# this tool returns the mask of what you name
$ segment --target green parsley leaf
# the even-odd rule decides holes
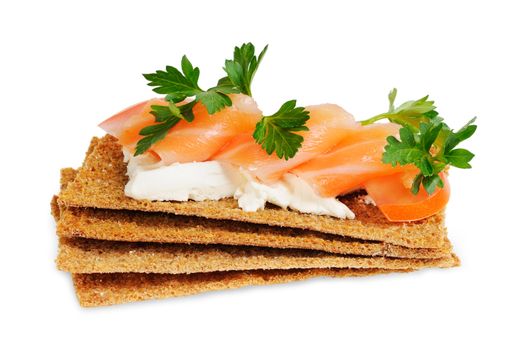
[[[418,174],[414,179],[412,184],[411,191],[415,196],[419,191],[420,187],[424,177],[422,174]]]
[[[447,159],[450,164],[456,167],[466,169],[472,167],[469,163],[475,155],[469,151],[465,149],[455,149],[445,154],[445,158]]]
[[[410,118],[420,118],[425,113],[431,112],[436,108],[433,101],[428,100],[428,95],[414,101],[408,101],[402,104],[398,107],[393,110],[388,117],[389,119]]]
[[[454,148],[472,136],[478,127],[474,125],[475,117],[471,120],[457,132],[452,130],[439,115],[433,101],[428,100],[428,95],[418,100],[405,102],[395,109],[394,102],[398,90],[394,89],[388,94],[389,104],[389,111],[361,122],[364,126],[383,119],[402,125],[399,131],[399,139],[392,136],[388,136],[382,160],[392,166],[414,164],[420,171],[413,180],[411,192],[417,194],[421,184],[430,195],[438,187],[442,188],[444,184],[439,174],[448,166],[452,166],[465,169],[471,168],[470,162],[475,155],[466,149]]]
[[[134,155],[135,156],[142,154],[148,150],[153,144],[165,138],[171,128],[177,124],[180,120],[182,119],[174,116],[171,116],[162,123],[149,126],[144,128],[140,131],[140,135],[145,136],[138,141]]]
[[[171,128],[177,124],[179,120],[184,119],[191,123],[194,119],[192,109],[197,102],[201,102],[206,108],[209,114],[213,114],[228,106],[232,106],[232,102],[227,94],[232,93],[240,93],[235,89],[228,86],[218,86],[205,90],[201,89],[198,84],[200,73],[199,68],[193,66],[187,56],[183,56],[181,62],[181,70],[171,66],[167,66],[165,71],[159,70],[154,73],[142,75],[149,81],[148,85],[154,87],[152,91],[162,94],[166,94],[165,99],[170,102],[168,106],[153,105],[151,113],[155,116],[157,124],[143,128],[139,134],[145,136],[137,143],[135,155],[141,154],[145,152],[155,143],[162,140]],[[193,97],[194,99],[190,102],[185,103],[176,108],[175,104]]]
[[[173,95],[175,99],[180,101],[185,98],[193,96],[202,90],[198,87],[199,72],[199,68],[194,68],[186,56],[183,56],[181,62],[183,73],[175,67],[166,66],[166,71],[158,70],[154,73],[144,74],[142,75],[149,81],[148,85],[153,87],[154,92],[161,94]]]
[[[182,118],[189,122],[193,120],[194,116],[192,112],[192,108],[195,104],[194,101],[178,107],[174,102],[170,101],[169,102],[168,106],[156,105],[151,106],[152,111],[150,113],[155,117],[155,121],[159,124],[155,124],[145,127],[140,130],[139,134],[144,137],[139,140],[136,146],[134,156],[142,154],[148,150],[155,143],[160,141],[165,138],[172,127],[174,127]]]
[[[422,182],[423,186],[427,192],[428,193],[430,194],[434,192],[437,186],[438,187],[443,188],[444,184],[441,178],[438,174],[434,174],[426,177],[423,177]],[[414,194],[415,194],[419,193],[418,192],[417,190]]]
[[[388,96],[389,102],[389,109],[388,113],[393,113],[394,109],[395,109],[394,104],[395,99],[397,94],[397,89],[395,88],[393,88],[390,92]]]
[[[268,46],[267,44],[257,57],[255,54],[255,46],[251,43],[244,43],[239,47],[235,47],[232,61],[226,59],[224,69],[227,75],[218,81],[218,86],[224,85],[231,86],[239,92],[252,97],[251,84],[255,74],[267,50]]]
[[[193,66],[187,57],[183,56],[181,62],[181,70],[171,66],[167,66],[165,71],[159,70],[154,73],[143,75],[149,81],[148,85],[154,87],[153,91],[158,93],[167,95],[165,99],[175,103],[183,101],[185,98],[194,97],[196,102],[201,102],[206,108],[209,114],[213,114],[226,107],[232,105],[232,102],[227,95],[229,93],[236,93],[234,89],[225,87],[213,87],[207,90],[201,89],[198,84],[200,73],[199,68]]]
[[[168,119],[174,115],[173,111],[171,110],[169,106],[154,105],[150,107],[152,108],[151,114],[155,116],[155,121],[159,123],[165,122]]]
[[[296,100],[291,100],[284,103],[277,112],[270,116],[264,116],[257,124],[253,136],[256,141],[269,155],[275,152],[278,157],[287,160],[293,157],[300,148],[303,141],[303,137],[293,132],[299,131],[308,130],[305,124],[309,118],[309,112],[302,107],[296,107]]]
[[[228,95],[241,93],[251,96],[251,84],[255,74],[267,50],[267,46],[256,56],[253,43],[246,43],[234,49],[233,58],[225,61],[224,69],[227,75],[219,80],[217,85],[206,90],[200,88],[198,82],[200,74],[199,68],[193,66],[187,57],[183,55],[180,69],[168,65],[165,70],[159,70],[153,73],[143,75],[149,81],[148,85],[153,87],[153,91],[165,95],[165,99],[169,102],[168,106],[153,105],[151,113],[155,118],[156,124],[144,128],[140,131],[140,135],[144,136],[137,144],[135,155],[143,154],[155,143],[161,141],[182,118],[191,123],[194,119],[192,109],[198,101],[203,104],[211,115],[233,104]],[[292,100],[283,104],[279,111],[270,116],[264,117],[257,124],[253,136],[268,154],[275,152],[279,158],[289,159],[295,155],[302,143],[303,137],[294,132],[308,129],[304,124],[309,118],[308,112],[301,107],[296,107],[296,101]],[[190,103],[184,100],[191,98]]]
[[[411,139],[406,139],[406,141],[400,141],[392,136],[387,137],[388,144],[385,149],[382,159],[384,163],[392,164],[390,165],[395,166],[398,164],[403,165],[416,163],[425,156],[425,152],[416,147],[415,141],[412,134]],[[400,136],[403,140],[403,135],[407,133],[409,129],[403,127],[400,131]]]
[[[434,111],[436,107],[433,101],[428,100],[428,96],[425,96],[420,99],[408,101],[395,108],[394,103],[397,93],[397,89],[393,88],[388,95],[389,101],[389,111],[378,115],[361,122],[362,125],[368,125],[383,119],[388,119],[389,121],[403,125],[408,125],[414,128],[418,127],[421,121],[433,119],[439,115]]]
[[[445,141],[445,153],[448,153],[461,142],[467,139],[473,135],[477,128],[477,126],[472,124],[475,122],[476,118],[472,118],[470,121],[457,132],[453,132],[449,134]]]
[[[227,95],[222,92],[215,89],[216,88],[212,88],[208,90],[197,94],[196,95],[196,101],[200,101],[206,107],[208,114],[213,114],[223,109],[224,108],[232,105],[232,101]]]

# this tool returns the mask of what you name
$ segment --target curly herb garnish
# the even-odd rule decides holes
[[[413,164],[421,171],[414,179],[412,186],[412,192],[417,195],[421,184],[430,195],[438,187],[442,188],[444,184],[439,174],[448,166],[452,166],[465,169],[471,167],[470,162],[475,155],[464,148],[456,148],[461,142],[471,137],[478,127],[473,124],[477,118],[471,119],[466,125],[456,132],[449,127],[439,115],[433,101],[428,100],[428,95],[416,101],[408,101],[395,108],[394,106],[397,90],[393,89],[389,94],[389,111],[361,122],[362,125],[368,125],[380,120],[387,119],[391,122],[402,125],[399,134],[399,139],[392,136],[388,137],[382,159],[384,163],[393,164],[391,166]]]

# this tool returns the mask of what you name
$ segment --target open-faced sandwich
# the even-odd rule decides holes
[[[469,168],[473,153],[457,146],[475,133],[474,118],[457,131],[452,130],[439,115],[433,102],[427,97],[395,105],[397,90],[390,91],[388,111],[361,121],[335,103],[298,107],[295,100],[286,101],[274,114],[261,111],[251,93],[251,83],[267,49],[257,55],[251,43],[235,48],[233,58],[225,61],[225,76],[213,87],[204,90],[199,84],[200,71],[183,55],[180,69],[171,66],[144,76],[155,91],[163,96],[135,104],[99,124],[109,135],[93,139],[83,164],[79,169],[62,169],[61,193],[51,201],[60,241],[57,267],[72,273],[80,305],[93,306],[198,293],[204,291],[298,280],[316,276],[358,276],[431,267],[450,267],[459,264],[446,236],[443,213],[450,194],[448,167]]]

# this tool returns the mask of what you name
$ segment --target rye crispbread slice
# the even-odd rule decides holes
[[[431,259],[451,256],[451,245],[447,239],[441,249],[409,248],[381,242],[359,240],[351,238],[325,234],[313,231],[229,221],[186,216],[177,216],[172,214],[86,208],[59,208],[54,197],[51,207],[57,220],[57,234],[62,237],[78,237],[117,241],[206,244],[238,245],[283,248],[293,248],[317,250],[340,254]],[[75,178],[77,172],[72,168],[61,169],[61,189]]]
[[[282,283],[303,280],[310,278],[322,276],[340,277],[363,276],[391,272],[406,272],[412,270],[388,270],[364,268],[360,269],[320,269],[245,271],[215,272],[187,274],[168,274],[116,273],[94,274],[72,274],[76,291],[80,304],[85,307],[99,306],[117,304],[128,302],[181,296],[217,290],[243,287],[253,285],[262,285]],[[75,170],[71,169],[62,170],[61,187],[63,189],[76,174]],[[60,211],[55,199],[52,204],[52,211],[55,217],[59,219]]]
[[[153,212],[164,212],[174,214],[269,225],[304,229],[360,239],[380,241],[413,248],[439,248],[443,246],[445,238],[444,217],[442,213],[420,221],[408,223],[394,223],[387,221],[381,212],[376,207],[366,204],[355,195],[351,195],[340,198],[342,202],[349,206],[356,214],[356,220],[341,219],[325,216],[304,214],[271,206],[256,212],[246,212],[238,208],[236,200],[231,198],[215,201],[162,202],[132,199],[124,195],[124,186],[127,180],[125,164],[120,146],[114,137],[107,135],[101,139],[92,141],[91,151],[87,156],[74,181],[65,188],[58,197],[60,205],[66,207],[86,207]]]
[[[126,272],[183,274],[204,272],[287,269],[336,268],[371,268],[394,269],[418,269],[430,267],[452,267],[459,264],[457,257],[452,254],[448,257],[437,259],[409,259],[340,255],[310,250],[252,247],[186,244],[173,244],[130,242],[119,242],[77,238],[60,238],[59,253],[56,261],[58,269],[73,273],[128,273]]]
[[[217,220],[194,217],[176,216],[171,214],[130,211],[121,211],[85,208],[63,208],[57,226],[57,234],[62,237],[80,237],[103,240],[139,242],[202,244],[214,244],[268,247],[279,248],[293,248],[317,250],[339,254],[409,258],[440,258],[450,255],[451,245],[447,239],[442,248],[409,248],[383,242],[359,240],[347,237],[325,234],[313,231],[244,223],[235,223],[225,220]]]
[[[299,281],[322,276],[333,277],[359,277],[392,272],[408,272],[412,270],[353,269],[306,269],[302,270],[274,270],[218,272],[176,275],[170,274],[113,273],[101,274],[73,274],[72,276],[76,293],[81,306],[86,307],[106,306],[131,302],[184,296],[213,291],[261,285],[267,285]]]

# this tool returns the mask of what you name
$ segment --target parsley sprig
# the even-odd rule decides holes
[[[156,124],[144,128],[140,130],[139,134],[143,136],[137,143],[134,155],[136,156],[144,153],[155,143],[164,139],[172,127],[174,127],[182,118],[189,122],[191,122],[194,118],[192,111],[193,103],[189,103],[179,107],[178,108],[174,102],[168,101],[168,106],[156,105],[151,106],[152,111],[150,112],[155,118]]]
[[[268,45],[257,55],[254,45],[250,42],[234,48],[233,58],[225,60],[224,70],[227,75],[219,80],[217,85],[206,90],[200,88],[198,83],[200,72],[199,67],[194,67],[187,57],[183,55],[180,69],[168,65],[165,70],[159,70],[154,73],[144,74],[154,92],[165,95],[168,105],[153,105],[151,113],[155,118],[156,124],[141,129],[139,133],[142,137],[136,145],[135,155],[139,155],[145,152],[154,144],[165,138],[168,133],[180,120],[184,119],[188,122],[194,121],[193,108],[199,101],[206,107],[208,114],[213,114],[233,104],[228,94],[245,94],[252,97],[251,84],[261,62],[267,51]],[[272,115],[264,117],[257,125],[253,135],[256,141],[269,154],[275,151],[278,157],[288,159],[294,156],[302,144],[303,137],[293,132],[307,130],[305,123],[309,117],[307,112],[301,107],[296,107],[296,101],[292,100],[283,104],[279,111]]]
[[[145,152],[155,143],[164,139],[172,127],[174,127],[182,118],[191,123],[194,119],[193,108],[196,103],[200,102],[206,107],[208,114],[213,114],[228,106],[232,106],[232,102],[227,94],[239,92],[232,86],[224,85],[212,87],[206,90],[199,87],[198,83],[200,72],[199,67],[194,67],[187,57],[183,56],[181,62],[181,70],[171,66],[167,66],[165,71],[159,70],[153,73],[142,75],[149,81],[148,85],[154,87],[152,91],[162,94],[166,94],[165,99],[168,103],[168,106],[156,105],[151,106],[152,110],[151,113],[155,118],[156,124],[144,128],[140,130],[139,134],[144,137],[139,140],[136,146],[135,155],[139,155]],[[194,98],[188,102],[183,102],[188,98]]]
[[[389,111],[361,122],[364,126],[383,119],[402,125],[399,134],[399,139],[392,136],[388,137],[382,159],[384,163],[392,164],[392,166],[414,164],[420,171],[414,179],[412,186],[412,193],[417,194],[421,184],[429,194],[433,193],[437,187],[443,188],[444,184],[439,174],[448,166],[452,166],[460,168],[471,168],[470,162],[475,155],[464,148],[456,148],[461,142],[471,137],[478,127],[473,124],[477,118],[472,119],[457,132],[451,129],[438,114],[434,101],[430,101],[427,96],[418,100],[405,102],[395,109],[394,102],[398,91],[394,88],[389,94]]]
[[[305,124],[309,117],[309,112],[302,107],[296,107],[296,100],[291,100],[284,103],[277,112],[272,115],[263,117],[256,125],[253,137],[269,155],[275,152],[278,157],[287,160],[293,157],[297,152],[304,140],[302,136],[293,132],[309,130]]]
[[[255,54],[255,46],[251,43],[245,43],[239,47],[235,47],[232,60],[226,60],[225,63],[224,70],[228,75],[219,80],[218,86],[230,86],[238,90],[238,92],[252,97],[251,84],[253,79],[262,59],[267,51],[268,46],[267,44],[257,57]]]
[[[309,112],[302,107],[296,107],[296,100],[291,100],[284,103],[277,112],[269,116],[264,116],[256,125],[253,137],[269,155],[275,152],[278,157],[287,160],[291,158],[297,153],[301,146],[304,138],[294,132],[308,130],[305,124],[309,117]],[[234,48],[233,60],[226,60],[224,70],[228,75],[218,81],[218,86],[230,86],[242,93],[247,95],[252,96],[251,85],[252,81],[261,61],[266,54],[268,46],[266,45],[262,51],[256,57],[254,44],[248,43]]]
[[[200,102],[205,106],[209,114],[213,114],[227,106],[231,106],[232,102],[227,94],[236,92],[233,87],[224,85],[212,87],[206,90],[201,89],[198,84],[200,73],[199,68],[193,66],[187,57],[183,56],[181,62],[181,70],[171,66],[167,66],[165,71],[159,70],[154,73],[142,75],[149,81],[148,85],[154,87],[152,91],[162,94],[166,94],[165,100],[176,103],[180,102],[190,97],[194,97],[193,104]],[[188,113],[192,113],[191,109]]]

